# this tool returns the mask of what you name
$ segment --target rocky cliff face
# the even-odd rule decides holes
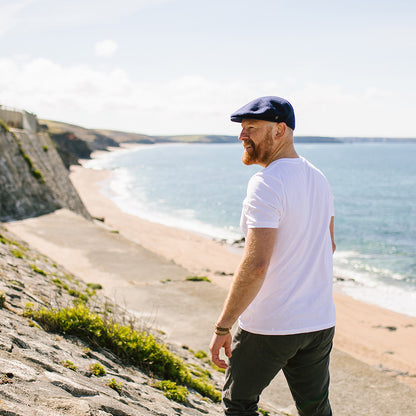
[[[80,139],[73,134],[68,132],[64,133],[54,134],[48,133],[56,146],[56,148],[66,168],[69,169],[71,165],[78,165],[80,164],[78,159],[90,159],[92,151],[86,141]]]
[[[89,214],[68,177],[68,173],[47,132],[32,132],[20,129],[10,129],[1,123],[0,128],[0,221],[6,221],[20,219],[44,214],[60,208],[67,208],[90,219]]]
[[[156,384],[157,379],[152,375],[125,361],[123,357],[98,344],[93,336],[88,340],[41,326],[23,313],[28,306],[35,308],[43,307],[50,311],[59,310],[83,303],[93,312],[109,319],[116,318],[127,323],[131,326],[135,323],[142,328],[143,324],[135,321],[134,317],[100,293],[99,285],[87,285],[48,258],[32,249],[0,225],[0,415],[21,416],[57,416],[61,415],[84,416],[219,416],[222,412],[219,404],[190,390],[185,403],[170,400]],[[218,388],[222,376],[188,350],[177,346],[168,346],[172,351],[180,355],[184,363],[195,370],[211,375],[210,382]]]

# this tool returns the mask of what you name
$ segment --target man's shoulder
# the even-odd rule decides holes
[[[255,196],[262,198],[272,194],[280,194],[284,186],[284,181],[280,176],[280,174],[274,174],[271,172],[267,172],[263,170],[256,173],[250,178],[247,189],[247,196]]]

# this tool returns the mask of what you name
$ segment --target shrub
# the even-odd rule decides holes
[[[93,374],[98,377],[100,376],[104,376],[106,375],[106,371],[104,367],[99,363],[95,363],[90,365],[90,369]]]
[[[113,378],[107,382],[107,384],[108,386],[116,391],[117,391],[118,394],[121,394],[122,388],[122,383],[118,382]]]
[[[168,398],[169,400],[173,400],[180,403],[186,403],[188,394],[189,393],[186,387],[176,385],[176,383],[169,380],[165,380],[157,382],[152,386],[162,391],[163,391],[164,396]]]
[[[73,371],[77,371],[77,370],[76,366],[72,362],[68,360],[65,360],[60,363],[64,366],[64,367],[69,369]]]

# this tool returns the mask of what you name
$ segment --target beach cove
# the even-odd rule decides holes
[[[87,282],[99,282],[104,286],[106,294],[165,332],[167,341],[187,345],[194,350],[207,350],[214,323],[241,255],[225,245],[197,234],[143,220],[135,216],[124,213],[109,199],[102,194],[100,184],[108,178],[109,172],[74,166],[70,177],[91,215],[105,220],[91,223],[68,211],[63,210],[44,216],[8,224],[10,230]],[[364,414],[369,415],[410,415],[416,412],[416,356],[414,348],[416,344],[416,319],[357,301],[336,292],[335,296],[338,319],[332,367],[331,401],[336,415]],[[263,400],[272,402],[276,408],[293,410],[293,405],[283,381],[279,378],[269,389]],[[206,276],[213,282],[191,282],[184,280],[189,275]]]

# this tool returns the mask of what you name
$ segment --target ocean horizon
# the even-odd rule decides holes
[[[416,154],[416,143],[398,143],[308,144],[300,143],[296,145],[297,152],[322,170],[331,184],[335,199],[335,233],[337,248],[334,258],[335,288],[354,298],[412,316],[416,316],[416,165],[414,161]],[[186,230],[230,243],[243,237],[239,227],[241,208],[249,178],[262,168],[255,166],[244,166],[241,161],[242,146],[237,144],[169,144],[147,145],[100,154],[83,165],[89,168],[110,170],[111,174],[108,180],[101,184],[103,193],[117,204],[123,211],[147,220]]]

